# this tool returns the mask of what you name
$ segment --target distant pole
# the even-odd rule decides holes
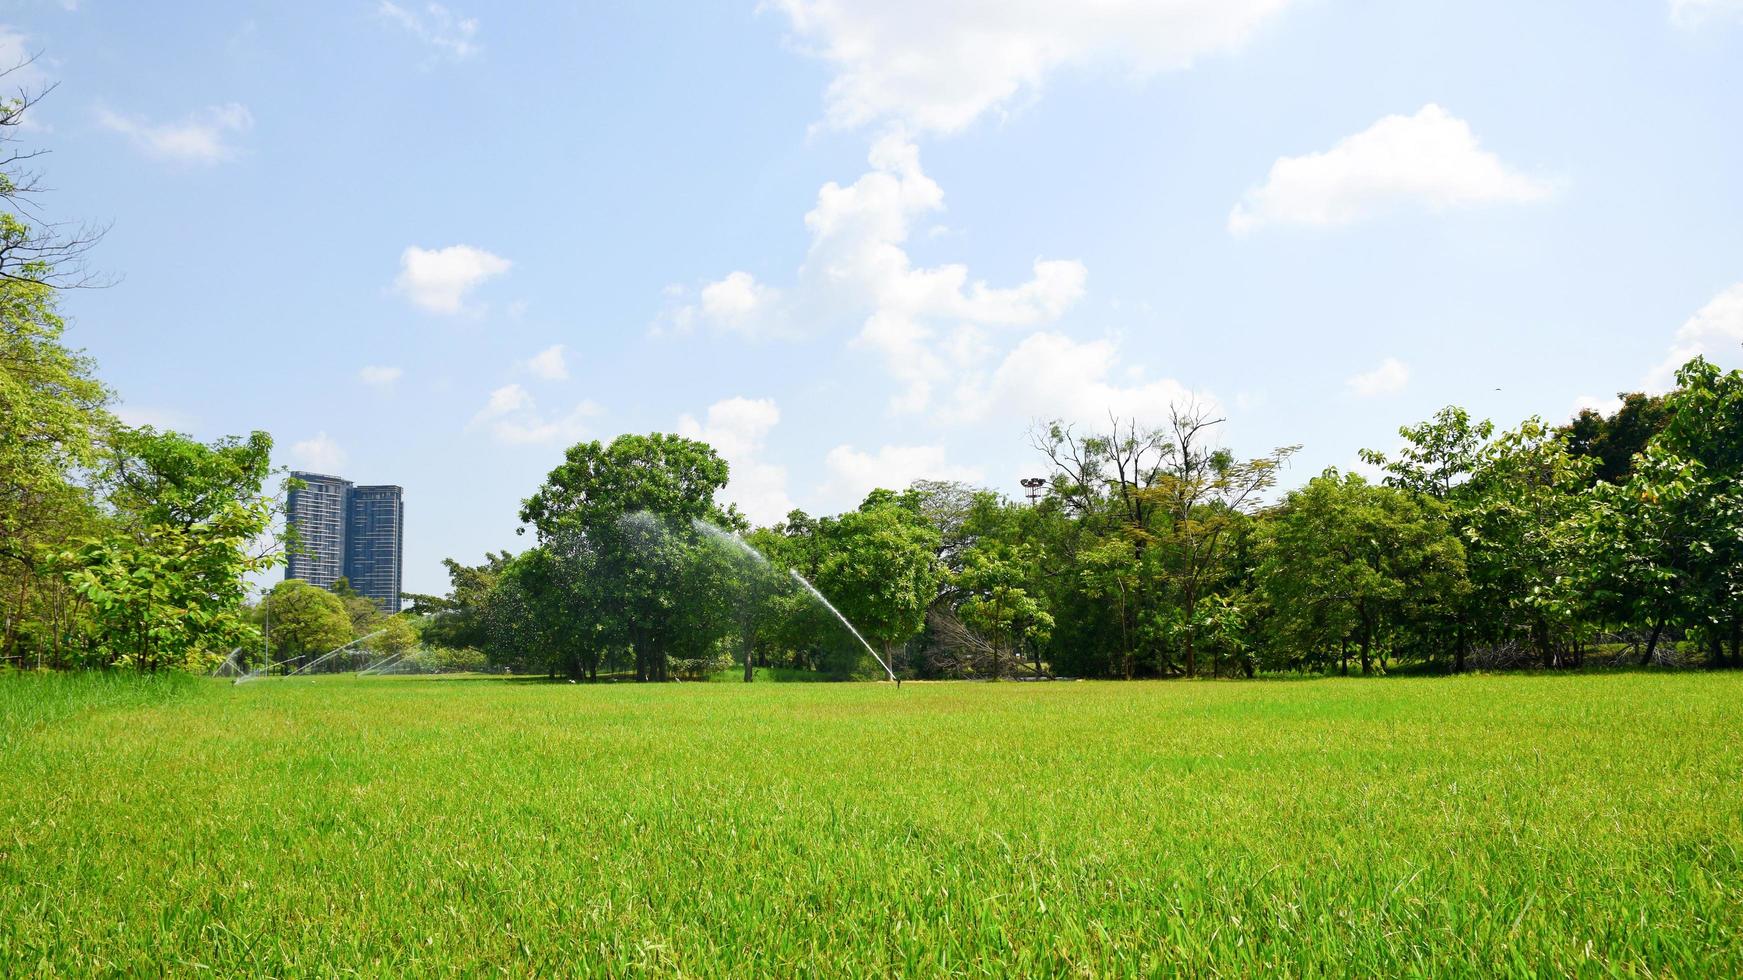
[[[1045,478],[1025,478],[1020,481],[1022,486],[1026,489],[1028,498],[1031,506],[1035,506],[1041,493],[1047,482]]]

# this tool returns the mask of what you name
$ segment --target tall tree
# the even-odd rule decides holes
[[[926,612],[936,594],[940,578],[937,559],[941,538],[916,508],[874,491],[858,510],[845,514],[824,529],[825,552],[816,584],[862,633],[882,646],[885,662],[894,665],[895,650],[919,633],[924,624]]]
[[[289,669],[291,663],[303,664],[353,640],[349,618],[340,599],[326,590],[299,579],[287,579],[274,587],[263,600],[271,655]]]
[[[551,471],[542,487],[522,504],[521,520],[534,528],[540,541],[559,552],[586,550],[599,581],[615,593],[604,607],[614,611],[615,628],[634,652],[637,680],[668,680],[670,649],[683,640],[676,601],[681,591],[689,551],[699,546],[700,534],[692,523],[700,521],[735,527],[738,518],[719,507],[714,498],[728,481],[728,465],[706,444],[674,435],[622,435],[607,445],[597,441],[571,446],[562,464]]]
[[[1463,588],[1464,551],[1440,515],[1440,505],[1431,498],[1371,484],[1354,474],[1340,475],[1334,469],[1288,495],[1269,523],[1258,580],[1281,618],[1279,640],[1287,644],[1306,644],[1329,651],[1330,644],[1337,644],[1340,663],[1353,643],[1363,673],[1370,672],[1377,657],[1418,635]]]

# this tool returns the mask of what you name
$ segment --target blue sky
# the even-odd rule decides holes
[[[1157,419],[1170,403],[1194,397],[1228,415],[1222,439],[1239,452],[1301,442],[1292,481],[1395,443],[1394,429],[1455,401],[1506,423],[1665,384],[1664,364],[1697,351],[1736,366],[1743,337],[1743,0],[1420,0],[1103,0],[1096,4],[798,0],[697,4],[182,3],[42,2],[6,3],[0,54],[41,51],[33,81],[60,83],[27,134],[45,147],[53,215],[114,223],[94,262],[119,283],[66,296],[71,341],[95,355],[127,418],[211,437],[262,428],[276,436],[281,463],[406,487],[406,589],[442,590],[440,559],[517,546],[515,510],[572,441],[657,429],[709,438],[733,463],[732,497],[757,519],[849,508],[870,486],[954,476],[1017,493],[1016,478],[1040,471],[1025,431],[1039,417],[1095,422],[1110,410]]]

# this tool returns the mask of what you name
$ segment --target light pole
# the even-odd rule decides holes
[[[1024,478],[1019,481],[1025,489],[1031,506],[1036,504],[1043,488],[1047,482],[1045,478]]]

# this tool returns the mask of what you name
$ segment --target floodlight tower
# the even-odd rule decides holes
[[[1047,482],[1045,478],[1024,478],[1019,481],[1025,489],[1031,506],[1036,504],[1043,488]]]

